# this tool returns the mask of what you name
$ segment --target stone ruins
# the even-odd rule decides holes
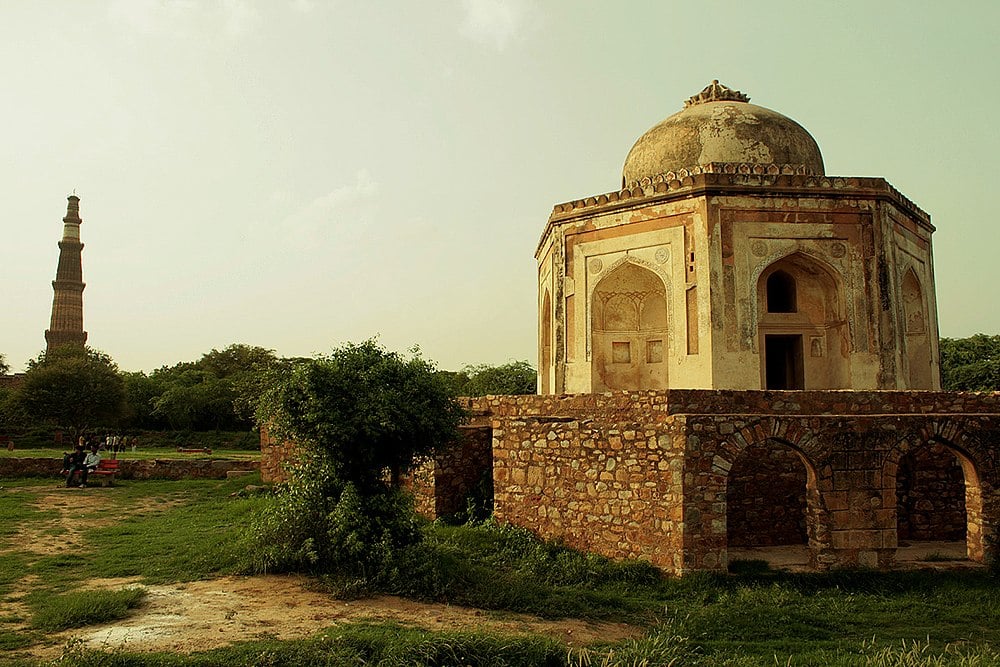
[[[930,217],[882,178],[826,176],[819,145],[796,121],[749,102],[749,97],[714,81],[679,110],[641,136],[626,157],[620,189],[554,206],[538,246],[539,396],[489,396],[467,401],[471,417],[462,442],[416,470],[411,481],[419,511],[432,518],[460,511],[469,495],[490,488],[495,518],[612,558],[642,558],[671,573],[727,569],[730,549],[802,544],[814,569],[842,566],[893,567],[900,548],[911,540],[965,541],[967,559],[980,562],[996,553],[1000,504],[1000,394],[941,393]],[[279,480],[293,444],[272,442],[262,433],[264,479]]]

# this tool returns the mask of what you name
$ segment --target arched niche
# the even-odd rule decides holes
[[[728,557],[730,561],[743,559],[764,560],[776,566],[815,566],[820,547],[822,505],[814,465],[801,450],[780,439],[770,438],[760,442],[752,443],[743,449],[733,462],[726,479],[726,529]]]
[[[975,464],[967,453],[950,443],[939,439],[933,439],[897,457],[894,467],[890,465],[887,480],[896,488],[897,559],[907,560],[908,550],[915,549],[916,555],[910,554],[909,558],[917,558],[921,555],[920,548],[929,553],[944,553],[949,543],[964,543],[964,557],[980,563],[984,558],[982,485]]]
[[[591,328],[592,348],[592,391],[651,389],[667,388],[667,330],[668,324],[665,288],[663,282],[654,272],[627,261],[614,269],[598,282],[593,291]]]
[[[849,358],[849,335],[845,314],[844,297],[838,272],[812,256],[799,252],[775,261],[761,272],[756,287],[758,334],[761,359],[761,384],[766,389],[837,389],[850,387]]]
[[[914,270],[910,267],[905,273],[901,282],[903,317],[904,346],[908,370],[908,389],[933,389],[931,344],[928,328],[926,305],[922,285]]]
[[[553,316],[549,291],[545,289],[540,310],[540,364],[539,373],[541,394],[551,394],[552,361],[552,320]]]

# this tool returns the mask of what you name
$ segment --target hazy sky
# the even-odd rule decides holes
[[[801,123],[818,140],[830,175],[882,176],[933,216],[941,335],[1000,332],[997,196],[1000,2],[710,2],[612,2],[492,0],[331,1],[315,0],[5,0],[0,6],[0,56],[3,91],[0,132],[2,328],[0,350],[16,370],[44,347],[66,197],[74,188],[81,199],[85,325],[91,345],[112,355],[124,370],[147,370],[188,360],[235,342],[265,346],[284,356],[309,355],[375,335],[391,350],[417,345],[443,368],[536,358],[535,246],[554,204],[618,188],[623,160],[635,139],[715,78]]]

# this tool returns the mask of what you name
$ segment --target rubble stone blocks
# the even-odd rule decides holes
[[[923,534],[930,539],[966,538],[970,560],[982,562],[1000,521],[1000,394],[900,392],[670,390],[571,395],[485,397],[471,402],[491,424],[495,518],[526,527],[543,537],[614,558],[640,558],[673,573],[727,569],[729,543],[783,544],[799,536],[808,546],[816,569],[840,566],[891,567],[900,535],[924,521],[919,506],[935,488],[946,491],[927,514],[940,517],[939,531]],[[448,463],[463,457],[440,458],[414,490],[420,508],[432,519],[431,507],[454,507],[462,500],[442,497],[458,487],[433,485],[435,475],[446,480]],[[747,498],[773,498],[773,493],[792,492],[794,500],[756,507],[759,516],[748,517]],[[910,480],[917,473],[923,481],[898,490],[900,461]],[[851,414],[838,413],[849,392]],[[958,485],[956,467],[964,476]]]

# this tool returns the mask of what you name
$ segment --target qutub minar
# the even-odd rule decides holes
[[[83,328],[83,301],[82,296],[85,286],[82,277],[82,251],[84,246],[80,240],[80,227],[82,220],[79,215],[79,198],[74,194],[68,197],[67,213],[63,220],[63,236],[58,245],[60,251],[55,280],[52,283],[54,293],[51,314],[50,327],[45,331],[46,349],[47,353],[58,347],[66,345],[84,346],[88,337]]]

